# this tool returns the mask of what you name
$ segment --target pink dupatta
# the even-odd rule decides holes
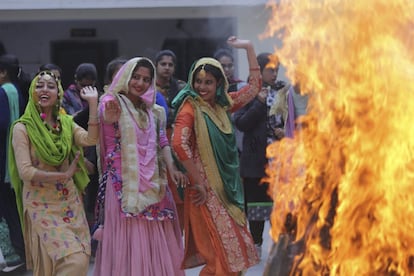
[[[155,80],[145,93],[141,97],[146,104],[147,110],[137,109],[130,100],[125,96],[128,92],[128,84],[135,69],[138,62],[143,59],[147,60],[154,67],[150,60],[143,58],[133,58],[123,65],[116,75],[112,83],[109,88],[108,94],[116,98],[121,108],[121,115],[118,122],[121,134],[121,160],[122,164],[121,175],[122,183],[121,188],[117,187],[117,195],[120,202],[123,215],[128,216],[136,216],[148,206],[160,201],[164,195],[164,183],[158,181],[157,144],[157,136],[155,120],[152,110],[155,100]],[[101,162],[105,159],[101,156]],[[103,148],[100,153],[103,154]]]

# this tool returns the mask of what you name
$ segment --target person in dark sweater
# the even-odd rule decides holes
[[[284,120],[282,115],[270,116],[269,111],[276,101],[281,100],[278,96],[279,93],[286,93],[288,86],[283,82],[276,82],[279,66],[278,62],[274,63],[270,53],[261,53],[257,57],[262,77],[262,89],[256,97],[244,107],[232,115],[236,128],[243,132],[243,137],[242,150],[240,156],[240,173],[243,180],[245,199],[245,208],[249,222],[249,229],[253,237],[259,257],[261,254],[261,248],[263,241],[263,233],[265,221],[269,220],[272,209],[272,201],[267,193],[268,183],[263,183],[262,179],[265,175],[265,169],[268,161],[266,157],[266,149],[267,145],[284,137]]]
[[[0,156],[0,223],[2,224],[0,236],[0,249],[3,253],[5,261],[1,270],[9,271],[24,264],[25,254],[23,236],[16,203],[16,196],[14,191],[11,186],[8,164],[7,165],[8,155],[7,151],[9,143],[10,128],[13,122],[19,118],[24,108],[24,96],[20,88],[19,72],[21,71],[17,57],[11,54],[5,54],[0,57]]]

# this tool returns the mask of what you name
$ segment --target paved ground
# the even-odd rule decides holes
[[[264,233],[264,241],[263,245],[262,258],[260,263],[253,267],[252,267],[247,271],[246,276],[258,276],[263,274],[265,263],[267,259],[269,250],[270,250],[271,240],[269,234],[269,224],[270,223],[266,222]],[[0,272],[0,276],[32,276],[31,272],[20,269],[15,271],[7,273]],[[187,269],[185,272],[186,276],[196,276],[200,273],[201,267],[191,269]],[[93,276],[93,264],[91,264],[89,270],[88,276]]]

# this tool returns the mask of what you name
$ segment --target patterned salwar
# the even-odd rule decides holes
[[[54,167],[43,162],[39,159],[35,149],[31,144],[24,124],[18,122],[13,129],[13,139],[16,163],[19,164],[19,174],[24,181],[23,190],[23,206],[24,234],[27,268],[34,269],[34,275],[54,275],[56,270],[61,272],[60,267],[65,266],[66,261],[70,263],[72,258],[76,259],[76,266],[70,266],[66,268],[75,275],[86,275],[88,270],[90,250],[90,234],[80,194],[72,179],[65,183],[56,182],[50,183],[34,181],[30,180],[38,169],[48,171],[66,171],[70,163],[68,159],[63,162],[60,167]],[[87,132],[75,124],[74,131],[74,142],[80,146],[88,146],[97,142],[88,140]]]

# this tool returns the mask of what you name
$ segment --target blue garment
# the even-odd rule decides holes
[[[158,91],[157,90],[156,97],[156,104],[162,106],[164,108],[166,116],[168,113],[168,106],[166,101],[163,95]]]

